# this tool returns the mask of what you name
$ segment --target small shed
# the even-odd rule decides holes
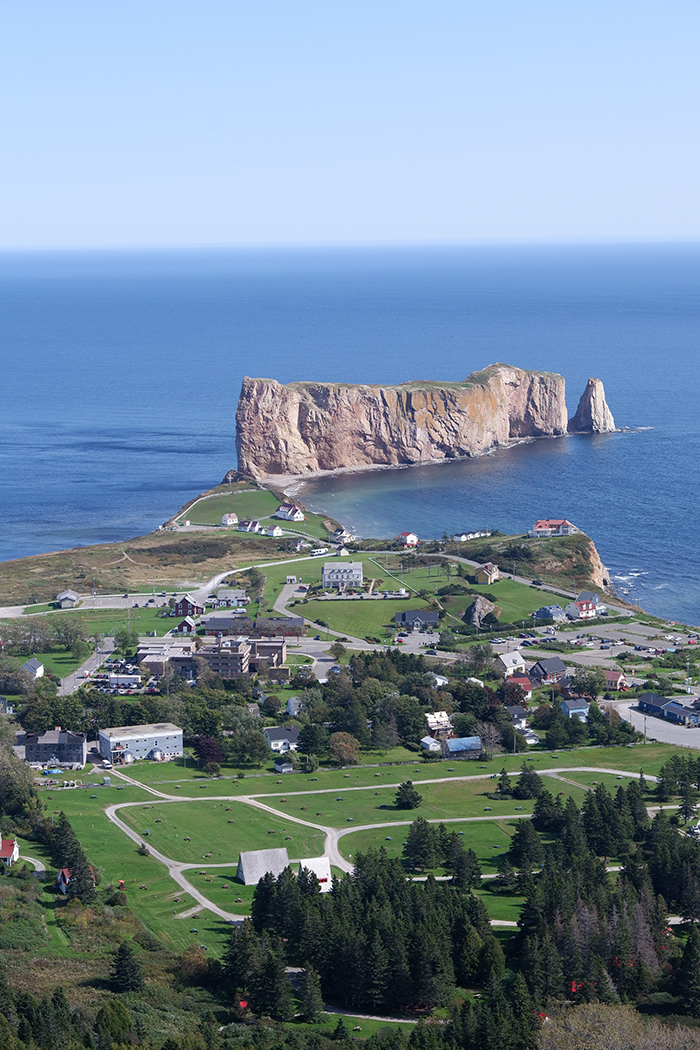
[[[72,608],[80,602],[80,597],[74,590],[67,589],[58,594],[55,601],[56,606],[62,609],[65,608]]]
[[[423,750],[429,753],[440,753],[442,750],[442,745],[440,741],[428,735],[421,739],[421,746]]]
[[[476,736],[466,737],[448,739],[444,742],[446,757],[457,759],[473,759],[477,758],[481,755],[482,747],[482,743],[480,737]]]
[[[305,869],[314,874],[319,884],[321,892],[329,892],[332,888],[332,876],[329,857],[325,856],[302,859],[299,861],[298,878]]]
[[[283,847],[275,849],[251,851],[244,851],[240,853],[236,876],[237,879],[247,885],[256,885],[269,872],[275,877],[279,876],[289,864],[287,849]]]
[[[294,771],[294,767],[290,761],[282,758],[277,758],[274,763],[274,769],[275,773],[282,774],[292,773]]]

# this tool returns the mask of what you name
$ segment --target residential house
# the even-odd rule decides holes
[[[261,713],[258,703],[252,702],[245,705],[250,715],[254,718],[259,718]]]
[[[293,773],[294,767],[292,763],[286,759],[282,758],[279,758],[274,761],[274,773],[283,774]]]
[[[397,627],[405,629],[419,630],[425,627],[434,627],[438,625],[439,615],[437,611],[429,610],[406,610],[395,613],[395,623]]]
[[[75,607],[80,601],[80,597],[74,590],[67,589],[58,594],[55,600],[55,605],[62,609]]]
[[[558,604],[552,604],[554,605],[544,606],[536,610],[534,614],[536,619],[554,622],[561,622],[567,619],[564,609]]]
[[[284,753],[290,750],[297,750],[298,746],[299,728],[295,726],[289,727],[283,727],[268,728],[263,728],[263,734],[271,750],[278,753]]]
[[[7,869],[19,859],[19,847],[16,839],[0,839],[0,859],[4,864]]]
[[[530,668],[528,675],[531,680],[535,680],[538,686],[555,684],[561,682],[567,675],[567,670],[565,665],[561,659],[557,656],[549,657],[540,660]]]
[[[269,526],[264,529],[264,534],[268,537],[275,538],[279,538],[283,536],[284,532],[279,525],[274,524]]]
[[[565,613],[568,619],[574,620],[583,619],[593,619],[598,615],[597,606],[591,601],[581,600],[577,600],[568,604],[565,608]]]
[[[464,532],[452,536],[453,542],[466,542],[477,538],[488,537],[492,535],[491,530],[482,529],[476,531]]]
[[[527,710],[520,705],[506,705],[505,709],[508,713],[511,719],[512,724],[517,731],[526,729]]]
[[[327,588],[337,588],[340,592],[363,586],[363,562],[327,562],[323,564],[322,575],[322,587]]]
[[[481,738],[477,736],[467,737],[453,738],[445,740],[443,744],[443,753],[447,758],[456,759],[477,759],[481,756],[482,748]]]
[[[489,585],[499,580],[501,576],[498,566],[492,563],[488,562],[483,565],[478,567],[475,571],[475,578],[477,583]]]
[[[417,535],[411,532],[401,532],[397,538],[403,547],[416,547],[419,543],[419,539]]]
[[[578,698],[571,698],[560,702],[560,707],[565,716],[570,719],[577,718],[582,722],[586,723],[590,706],[588,702]]]
[[[607,612],[607,607],[600,595],[595,592],[581,591],[575,601],[584,601],[593,602],[596,608],[598,616]]]
[[[203,615],[205,611],[204,605],[190,594],[186,594],[177,600],[173,608],[174,615],[180,617],[194,617]]]
[[[9,715],[14,715],[14,703],[9,700],[4,696],[0,696],[0,714]]]
[[[494,660],[493,666],[496,672],[508,677],[519,672],[525,672],[526,667],[524,658],[519,651],[499,654]]]
[[[276,849],[249,851],[240,851],[236,875],[237,879],[247,885],[256,885],[268,872],[276,878],[290,865],[286,847]]]
[[[245,589],[225,587],[220,587],[216,593],[216,606],[219,608],[235,608],[242,607],[250,602],[250,598],[248,597]]]
[[[531,537],[537,537],[566,536],[578,533],[580,530],[566,519],[540,519],[534,523],[533,527],[528,534]]]
[[[56,885],[59,891],[60,892],[65,895],[67,892],[73,869],[69,868],[62,868],[59,872],[56,881]],[[94,883],[96,883],[94,871],[92,865],[89,865],[89,869]]]
[[[98,731],[98,749],[101,756],[114,764],[128,763],[141,759],[164,760],[183,756],[183,730],[172,723],[171,722],[105,728]]]
[[[624,672],[604,669],[603,668],[606,679],[606,685],[607,691],[619,691],[627,688],[628,683]]]
[[[286,708],[287,714],[292,717],[297,717],[298,715],[305,705],[305,702],[302,697],[297,696],[295,697],[289,697],[287,701]]]
[[[286,575],[286,581],[287,585],[297,585],[298,581],[296,575]]]
[[[231,512],[223,514],[221,524],[225,527],[231,527],[237,525],[239,520],[237,514]]]
[[[277,509],[274,516],[279,519],[297,522],[302,522],[306,519],[303,510],[295,503],[282,503]]]
[[[515,674],[508,677],[511,683],[519,685],[523,691],[525,700],[529,702],[532,698],[532,684],[529,677]]]
[[[300,859],[297,876],[300,877],[305,870],[309,872],[315,876],[319,884],[320,890],[323,893],[329,892],[332,888],[332,876],[329,857],[324,855],[319,857]]]
[[[441,753],[443,749],[441,741],[428,735],[421,739],[421,748],[429,753]]]
[[[32,658],[23,664],[20,669],[30,675],[33,680],[36,680],[43,677],[45,670],[44,666],[37,658]]]
[[[87,742],[86,734],[62,730],[60,726],[42,733],[27,734],[25,738],[25,760],[29,763],[42,765],[48,764],[81,769],[85,766],[87,754]]]
[[[443,688],[449,684],[449,678],[445,676],[437,674],[433,672],[428,672],[433,681],[432,688],[437,689]]]
[[[449,716],[445,711],[427,712],[426,717],[429,735],[438,739],[444,739],[452,733],[453,727]]]
[[[192,634],[196,633],[196,625],[194,620],[191,616],[187,616],[179,622],[175,630],[176,634],[183,635]]]
[[[260,521],[253,519],[240,520],[238,526],[238,531],[242,531],[248,533],[259,533],[261,529]]]

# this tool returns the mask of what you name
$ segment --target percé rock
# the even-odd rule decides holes
[[[286,385],[267,379],[244,378],[236,416],[237,430],[238,471],[251,476],[296,475],[378,465],[404,465],[477,455],[518,439],[566,434],[565,380],[559,374],[528,371],[497,363],[468,377],[464,382],[409,382],[394,386],[387,386],[297,382]]]
[[[567,430],[571,433],[606,433],[615,431],[615,424],[613,416],[606,402],[604,387],[602,381],[596,378],[589,378],[586,388],[580,399],[576,413],[569,421]]]

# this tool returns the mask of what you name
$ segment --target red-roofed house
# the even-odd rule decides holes
[[[627,679],[623,672],[604,669],[607,690],[612,691],[612,690],[616,691],[627,688]]]
[[[529,531],[528,536],[533,537],[568,536],[579,532],[579,529],[566,519],[540,519],[534,523],[533,528]]]
[[[508,682],[519,685],[522,688],[527,701],[531,700],[532,696],[532,684],[529,678],[525,676],[511,675]]]
[[[0,842],[0,858],[8,868],[19,859],[19,849],[17,841],[13,839],[2,839]]]
[[[403,547],[416,547],[419,543],[419,539],[417,535],[411,532],[403,532],[399,534],[398,539]]]
[[[62,868],[59,872],[57,877],[56,884],[59,892],[66,894],[72,873],[72,869]],[[92,865],[89,866],[93,881],[95,884],[95,877]]]
[[[489,585],[499,580],[501,575],[498,566],[492,563],[488,562],[483,565],[478,567],[475,571],[475,578],[477,583]]]

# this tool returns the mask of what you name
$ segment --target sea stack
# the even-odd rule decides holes
[[[568,433],[608,433],[616,430],[613,416],[606,402],[604,387],[602,381],[596,378],[589,378],[586,388],[580,399],[576,413],[568,422]]]
[[[432,462],[458,457],[479,455],[522,439],[561,435],[567,432],[564,379],[558,374],[529,371],[498,363],[459,382],[412,381],[395,386],[385,386],[300,382],[284,385],[269,379],[244,378],[237,411],[238,471],[250,476],[299,475],[348,469]]]

